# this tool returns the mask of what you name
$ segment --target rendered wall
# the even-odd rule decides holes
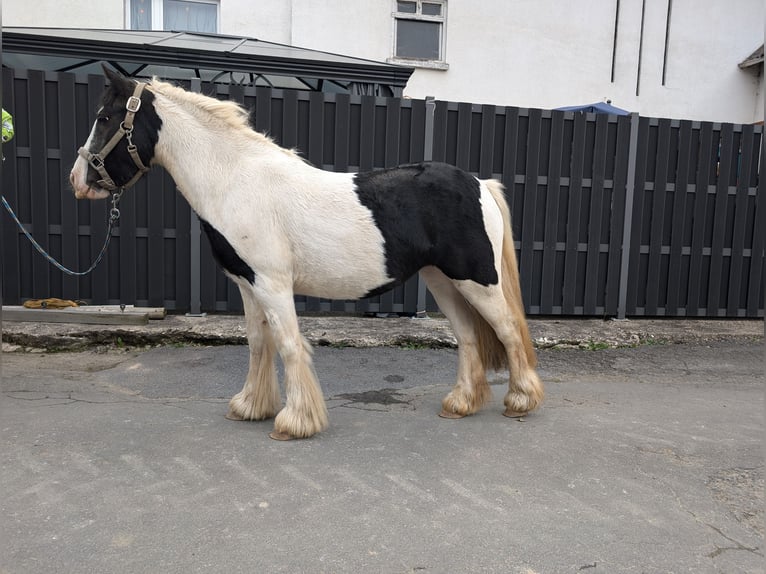
[[[666,51],[665,44],[668,1],[620,0],[613,82],[612,57],[617,0],[565,2],[558,0],[485,0],[481,3],[451,0],[447,2],[446,57],[448,71],[416,69],[404,94],[414,98],[433,96],[442,100],[549,109],[610,99],[614,105],[646,116],[741,123],[763,120],[763,74],[740,70],[737,65],[764,41],[764,0],[673,0]],[[383,61],[391,56],[394,0],[258,0],[223,0],[220,5],[220,32]],[[98,2],[40,0],[31,11],[27,0],[5,0],[2,5],[5,26],[44,26],[121,28],[126,24],[123,0],[102,0]]]

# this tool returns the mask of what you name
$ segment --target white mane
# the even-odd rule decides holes
[[[249,112],[243,107],[235,102],[227,100],[219,100],[199,93],[188,91],[182,88],[155,78],[148,85],[149,89],[184,107],[188,111],[202,120],[205,124],[222,124],[229,130],[234,130],[240,135],[274,147],[290,155],[302,160],[294,151],[280,147],[269,137],[254,130],[249,123]]]

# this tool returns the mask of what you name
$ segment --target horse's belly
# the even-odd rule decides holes
[[[305,264],[295,272],[294,290],[296,294],[332,299],[356,299],[361,298],[380,287],[393,281],[387,276],[384,265],[373,257],[365,259],[348,260],[343,257],[323,257]]]
[[[376,225],[370,210],[359,202],[351,179],[346,177],[330,191],[315,194],[312,211],[303,211],[297,215],[291,227],[295,231],[290,239],[291,254],[295,292],[303,295],[333,299],[356,299],[364,296],[371,291],[392,281],[387,272],[387,255],[383,235]]]

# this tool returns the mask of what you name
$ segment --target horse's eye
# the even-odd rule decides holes
[[[100,122],[108,122],[110,118],[110,117],[105,115],[101,115],[97,117],[97,121]]]

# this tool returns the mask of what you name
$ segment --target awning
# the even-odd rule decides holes
[[[610,114],[614,115],[623,116],[629,115],[630,112],[612,105],[606,102],[596,102],[596,103],[581,105],[571,106],[556,108],[559,111],[578,111],[588,113]]]
[[[13,27],[2,29],[3,66],[54,71],[66,71],[101,74],[100,62],[106,61],[127,75],[138,77],[158,76],[167,79],[185,79],[198,78],[203,81],[339,92],[366,93],[385,96],[400,95],[413,71],[411,67],[368,60],[258,40],[253,38],[191,32]]]

